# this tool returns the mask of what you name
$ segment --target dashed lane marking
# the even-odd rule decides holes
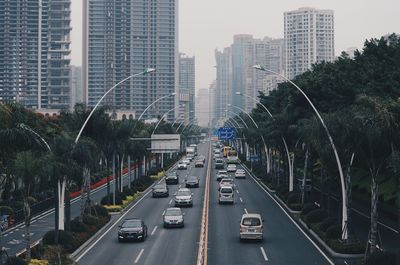
[[[137,264],[142,255],[144,251],[144,249],[141,249],[141,250],[135,260],[134,263]]]
[[[245,213],[248,214],[248,212],[246,208],[244,208]]]
[[[268,258],[265,251],[263,247],[260,247],[260,249],[264,258],[265,261],[268,261]]]
[[[239,198],[242,203],[243,201],[243,199],[241,197]]]
[[[151,235],[154,235],[155,231],[156,233],[157,227],[158,226],[155,226],[151,233]]]

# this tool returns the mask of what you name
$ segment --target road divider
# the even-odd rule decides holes
[[[208,224],[209,202],[210,189],[211,167],[212,162],[211,158],[211,141],[209,145],[208,164],[205,182],[205,189],[203,205],[202,219],[201,224],[200,238],[199,243],[197,259],[197,265],[206,265],[207,263],[208,247]]]

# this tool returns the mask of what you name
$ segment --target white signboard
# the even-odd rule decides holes
[[[162,153],[179,152],[180,150],[180,134],[155,134],[151,135],[151,149],[152,153]]]

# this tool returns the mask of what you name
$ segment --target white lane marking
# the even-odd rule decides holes
[[[171,205],[173,200],[172,198],[169,202],[169,205]]]
[[[165,213],[165,209],[162,214],[163,217]]]
[[[141,250],[136,258],[134,262],[135,264],[138,263],[138,262],[142,255],[144,251],[144,249],[141,249]]]
[[[245,213],[248,214],[248,212],[246,208],[244,208]]]
[[[2,235],[5,237],[9,236],[8,235],[8,232],[7,234]]]
[[[243,199],[241,197],[239,198],[242,203],[243,201]]]
[[[157,227],[158,226],[155,226],[151,233],[151,235],[154,235],[155,231],[156,233]]]
[[[10,233],[9,231],[9,235],[13,234],[15,231],[11,231]]]
[[[254,182],[269,196],[291,221],[298,229],[311,243],[321,254],[331,265],[334,265],[333,261],[330,259],[328,257],[320,248],[303,230],[295,221],[284,209],[270,193],[260,184],[257,181],[253,176],[248,169],[243,166],[242,167],[249,175]]]
[[[239,190],[236,189],[236,193],[239,194]]]
[[[37,220],[38,219],[31,221],[31,224],[35,223]]]
[[[16,229],[15,230],[15,231],[19,231],[19,228],[18,228]]]
[[[268,261],[268,258],[265,251],[263,247],[260,247],[260,249],[264,258],[265,261]]]

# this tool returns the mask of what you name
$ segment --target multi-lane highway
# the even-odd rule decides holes
[[[116,222],[93,244],[77,258],[78,264],[83,265],[103,265],[150,264],[196,264],[202,211],[203,207],[204,190],[206,173],[209,161],[208,157],[209,143],[199,144],[198,153],[206,156],[206,162],[204,168],[197,168],[193,167],[194,163],[193,161],[187,170],[179,170],[180,181],[180,185],[169,185],[169,190],[170,196],[166,198],[152,198],[151,193],[146,194],[141,200]],[[185,225],[184,228],[163,229],[163,221],[162,217],[165,210],[169,207],[174,207],[173,194],[177,191],[179,187],[184,187],[184,180],[187,175],[200,176],[200,187],[191,189],[193,193],[193,207],[183,208]],[[117,239],[118,227],[124,219],[134,218],[137,217],[142,218],[147,226],[149,235],[145,242],[133,242],[119,243]]]
[[[321,265],[333,263],[302,231],[257,182],[246,172],[246,179],[236,179],[235,201],[233,205],[218,205],[218,183],[215,177],[217,172],[209,155],[210,143],[199,144],[198,153],[206,157],[206,163],[204,168],[194,168],[192,163],[188,170],[178,170],[181,184],[177,185],[169,185],[171,195],[167,198],[152,198],[150,192],[140,200],[79,256],[77,260],[79,265],[100,264],[114,265],[125,264],[196,264],[199,245],[205,187],[205,180],[207,173],[207,165],[211,163],[210,179],[207,263],[211,265],[232,264],[242,265],[247,264],[276,264],[285,265],[302,264],[307,265],[316,264]],[[186,175],[196,175],[200,177],[200,187],[192,190],[194,197],[194,204],[192,208],[184,208],[185,216],[185,228],[168,229],[163,228],[162,216],[165,209],[174,205],[173,194],[180,186],[184,186],[183,182]],[[247,213],[260,213],[264,219],[264,240],[260,242],[239,242],[239,225],[242,214]],[[148,228],[149,237],[143,242],[119,243],[117,239],[118,226],[125,219],[136,217],[143,218]],[[243,168],[239,164],[238,168]]]

